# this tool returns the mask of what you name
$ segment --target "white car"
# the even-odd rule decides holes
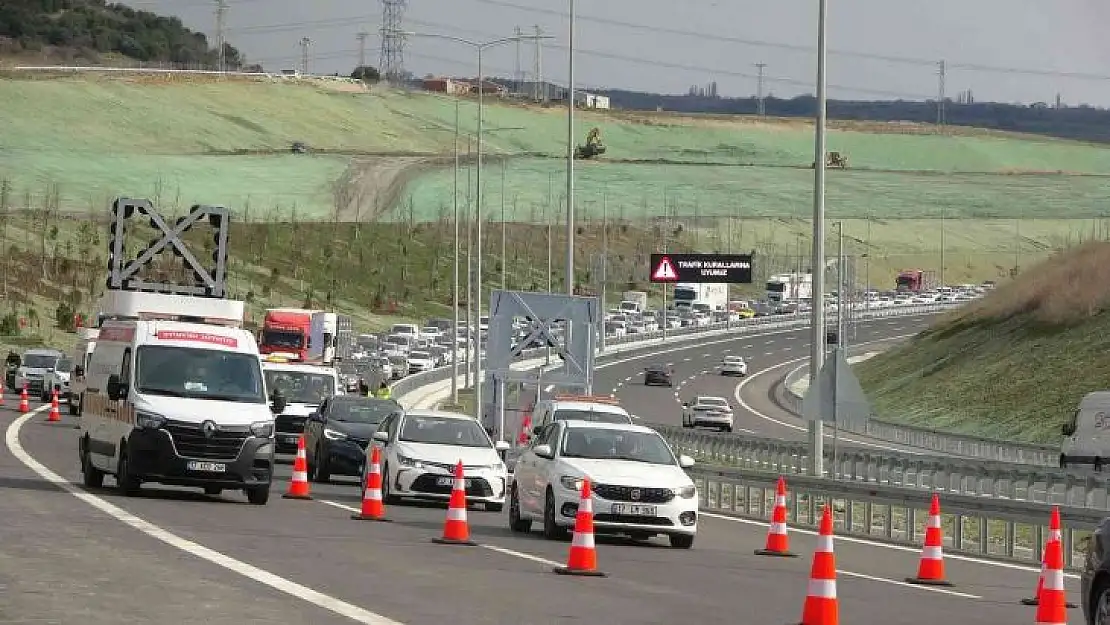
[[[646,540],[661,533],[667,535],[672,547],[687,549],[693,545],[698,522],[698,494],[694,483],[684,470],[693,466],[694,460],[686,456],[676,457],[667,442],[654,430],[638,425],[569,420],[555,422],[539,433],[518,459],[510,492],[509,526],[513,532],[529,532],[533,522],[541,522],[545,539],[562,539],[573,527],[580,499],[580,491],[584,478],[591,481],[595,533],[628,535],[635,540]]]
[[[748,365],[743,357],[735,356],[728,356],[723,359],[720,370],[720,375],[724,376],[729,375],[737,375],[742,377],[747,375],[748,371]]]
[[[727,399],[722,397],[704,396],[696,396],[693,404],[683,403],[682,427],[686,428],[703,427],[712,427],[722,431],[733,432],[733,410]]]
[[[408,354],[409,373],[412,374],[430,371],[436,367],[435,357],[429,351],[413,351]]]
[[[503,509],[508,481],[508,472],[501,455],[511,447],[504,441],[493,442],[483,428],[470,416],[447,412],[413,410],[391,415],[381,422],[373,435],[372,446],[381,449],[383,483],[382,496],[384,503],[394,503],[403,498],[439,501],[448,501],[452,490],[454,470],[459,461],[463,461],[468,503],[482,503],[487,511],[499,512]],[[365,489],[366,475],[364,469],[361,488]],[[369,466],[369,457],[364,466]]]

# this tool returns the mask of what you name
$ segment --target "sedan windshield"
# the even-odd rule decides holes
[[[569,428],[563,439],[562,456],[568,458],[603,459],[621,460],[663,465],[675,465],[675,458],[666,442],[656,433],[603,428],[586,428]]]
[[[474,421],[470,419],[422,416],[407,416],[404,421],[399,440],[403,442],[468,447],[492,447],[492,443],[483,429]]]
[[[573,410],[565,409],[563,410],[557,410],[554,415],[554,421],[559,421],[578,420],[591,422],[612,423],[631,423],[631,418],[625,414],[613,412],[599,412],[587,410]]]
[[[414,351],[409,354],[410,360],[431,360],[432,358],[431,353],[424,351]]]
[[[136,390],[141,393],[189,398],[256,403],[266,403],[258,355],[209,349],[145,345],[138,348],[135,360],[135,376]]]
[[[58,360],[57,356],[46,354],[25,354],[22,365],[28,368],[39,368],[48,369],[54,367]]]
[[[267,388],[272,392],[280,390],[287,402],[314,405],[319,405],[327,398],[336,395],[336,387],[334,377],[325,374],[306,371],[282,370],[266,370],[265,375]]]
[[[329,402],[328,418],[339,422],[358,423],[375,425],[379,423],[387,416],[401,410],[400,406],[389,400],[369,398],[358,398],[356,399],[336,399]]]

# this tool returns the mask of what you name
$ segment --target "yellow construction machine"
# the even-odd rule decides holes
[[[585,145],[577,145],[575,152],[575,159],[589,159],[605,153],[606,149],[601,140],[601,133],[599,128],[593,127],[587,135]]]

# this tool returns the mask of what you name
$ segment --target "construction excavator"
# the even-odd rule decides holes
[[[846,169],[848,166],[848,160],[846,155],[836,151],[826,153],[826,168],[833,168]],[[815,165],[811,165],[811,169],[815,167]]]
[[[606,148],[601,142],[601,136],[600,129],[596,127],[591,129],[587,135],[585,145],[577,145],[575,152],[575,159],[590,159],[606,152]]]

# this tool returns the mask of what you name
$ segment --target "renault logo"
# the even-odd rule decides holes
[[[641,496],[641,491],[638,489],[633,489],[630,494],[632,500],[636,500],[636,501],[640,500]]]
[[[206,438],[210,438],[218,431],[218,427],[216,423],[210,420],[205,420],[201,425],[201,430]]]

